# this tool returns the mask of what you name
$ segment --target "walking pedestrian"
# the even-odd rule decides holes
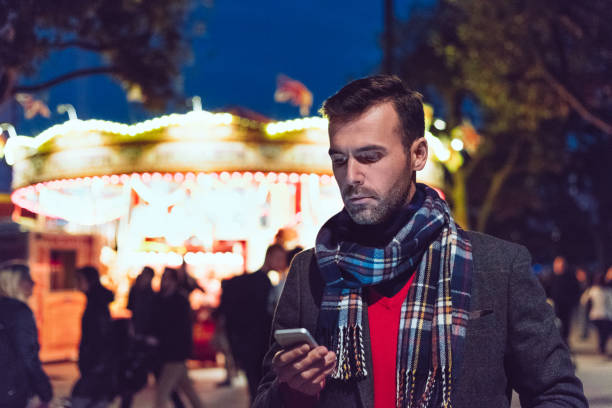
[[[228,338],[233,355],[238,366],[244,370],[247,378],[250,396],[254,398],[258,384],[262,376],[262,362],[268,347],[270,335],[270,328],[272,319],[270,303],[272,284],[268,276],[269,271],[276,271],[280,273],[287,268],[286,250],[279,244],[274,244],[267,247],[264,263],[258,271],[234,277],[222,283],[222,294],[218,312],[225,317]]]
[[[109,306],[115,295],[101,284],[98,270],[92,266],[86,266],[76,270],[77,288],[86,295],[87,301],[82,317],[78,365],[80,377],[73,387],[71,399],[72,408],[106,407],[114,399],[117,389],[119,355],[115,354],[115,344],[116,340],[113,334],[113,323],[110,315]]]
[[[589,318],[592,324],[596,327],[598,334],[598,350],[602,355],[606,355],[606,347],[608,339],[612,334],[612,287],[604,286],[604,275],[599,274],[593,279],[593,285],[583,294],[581,301],[585,306],[590,304]]]
[[[28,299],[32,294],[34,282],[31,278],[28,265],[19,261],[8,261],[0,265],[0,407],[7,408],[25,408],[32,396],[38,396],[41,402],[38,408],[46,408],[53,397],[53,391],[49,378],[43,370],[39,358],[39,348],[37,328],[33,314],[27,303]]]
[[[549,297],[553,300],[555,313],[559,320],[561,325],[560,329],[561,335],[565,343],[569,348],[569,336],[571,328],[572,318],[573,312],[580,299],[580,289],[574,273],[570,269],[568,264],[565,258],[561,256],[557,256],[553,262],[553,273],[551,277]]]
[[[162,363],[160,375],[156,387],[155,408],[166,408],[172,391],[176,389],[182,392],[190,402],[193,408],[201,408],[203,405],[188,374],[186,360],[190,357],[193,343],[192,334],[192,327],[191,308],[186,297],[179,292],[179,279],[176,269],[166,268],[162,276],[159,301],[155,312],[156,326],[156,336],[159,342],[159,355]]]

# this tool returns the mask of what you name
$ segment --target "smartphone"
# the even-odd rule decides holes
[[[285,348],[303,343],[307,343],[313,348],[317,347],[318,345],[307,329],[303,328],[296,328],[292,329],[288,329],[276,330],[274,333],[274,337],[279,345]]]

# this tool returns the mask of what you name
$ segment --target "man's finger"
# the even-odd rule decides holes
[[[291,349],[282,349],[278,352],[277,352],[273,358],[273,364],[277,367],[284,366],[293,362],[298,359],[303,357],[309,353],[311,347],[307,344],[303,344],[298,346]]]

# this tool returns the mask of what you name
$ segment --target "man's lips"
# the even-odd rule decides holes
[[[348,201],[352,203],[360,203],[369,200],[374,200],[374,197],[372,196],[353,196],[348,198]]]

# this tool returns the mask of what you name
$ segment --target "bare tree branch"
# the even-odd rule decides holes
[[[506,161],[502,168],[497,171],[493,176],[488,190],[478,215],[476,230],[482,232],[485,230],[489,218],[494,206],[495,201],[503,185],[514,169],[514,166],[519,155],[523,142],[520,138],[517,138],[510,153],[507,157]]]
[[[544,64],[540,62],[539,66],[544,79],[559,95],[567,103],[586,121],[599,129],[608,135],[612,135],[612,124],[608,123],[591,112],[588,107],[584,104],[546,68]]]
[[[118,67],[112,66],[108,66],[106,67],[97,67],[78,70],[65,74],[43,83],[32,85],[27,85],[17,86],[13,88],[12,93],[14,94],[22,92],[36,92],[75,78],[84,76],[100,74],[107,74],[117,72],[119,71]]]

